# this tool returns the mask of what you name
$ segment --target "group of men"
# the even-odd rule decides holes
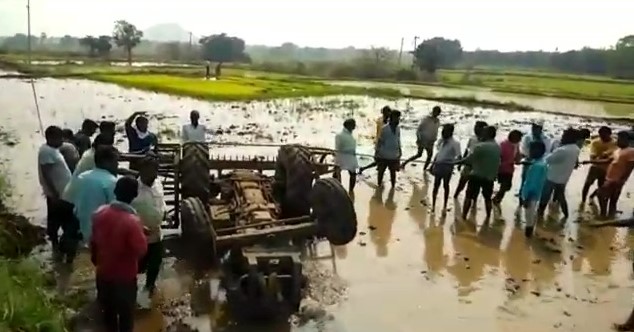
[[[375,152],[374,162],[359,169],[356,157],[356,143],[352,137],[352,132],[356,126],[353,119],[346,120],[342,132],[337,134],[335,145],[337,166],[350,174],[350,191],[352,192],[357,174],[373,167],[378,168],[378,185],[382,187],[385,170],[389,169],[391,184],[396,185],[396,172],[426,153],[426,158],[423,168],[434,176],[432,195],[432,210],[436,205],[436,199],[442,183],[444,191],[443,214],[446,210],[450,190],[449,184],[455,167],[460,171],[460,178],[454,195],[456,199],[466,189],[461,217],[465,220],[479,195],[484,199],[487,219],[491,217],[492,207],[500,205],[507,192],[511,190],[515,165],[523,165],[519,195],[520,204],[525,210],[526,224],[525,233],[529,238],[532,234],[535,221],[543,217],[546,208],[551,201],[560,205],[564,220],[570,217],[565,191],[572,172],[580,166],[579,156],[582,148],[591,135],[590,130],[569,128],[563,131],[561,138],[553,141],[543,131],[543,123],[538,121],[532,123],[530,133],[524,134],[517,130],[510,131],[506,139],[497,143],[497,129],[483,121],[477,121],[463,153],[459,142],[454,137],[454,124],[440,125],[441,107],[435,106],[430,115],[423,117],[416,131],[417,154],[401,162],[402,154],[399,125],[401,113],[386,106],[381,110],[382,114],[376,121]],[[597,189],[589,197],[598,199],[600,218],[607,219],[615,216],[617,204],[622,189],[634,167],[634,147],[630,146],[631,134],[628,130],[620,132],[614,138],[610,127],[600,127],[597,137],[590,142],[590,160],[581,162],[590,165],[582,193],[582,205],[586,202],[591,186],[597,182]],[[499,189],[493,197],[495,181],[499,183]]]
[[[38,169],[39,179],[47,204],[47,234],[52,244],[55,255],[71,267],[79,247],[87,246],[96,269],[96,284],[99,302],[103,311],[105,324],[109,332],[132,331],[134,310],[137,304],[137,273],[146,273],[145,285],[141,290],[138,304],[147,308],[154,292],[163,257],[163,248],[161,240],[161,225],[165,217],[166,209],[161,183],[157,179],[159,166],[158,160],[152,151],[158,140],[156,135],[148,130],[148,119],[143,112],[136,112],[125,121],[124,128],[128,143],[128,152],[145,156],[139,161],[130,163],[130,170],[118,169],[119,151],[114,147],[116,126],[114,122],[104,121],[98,124],[92,120],[85,120],[78,132],[50,125],[44,132],[46,141],[38,150]],[[183,142],[204,141],[206,128],[199,121],[198,111],[191,111],[189,124],[182,127]]]

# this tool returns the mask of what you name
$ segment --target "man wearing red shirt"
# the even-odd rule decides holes
[[[513,130],[508,134],[508,138],[499,144],[501,152],[501,162],[498,177],[498,181],[500,185],[497,193],[493,199],[494,204],[499,205],[507,192],[511,189],[515,165],[520,160],[519,143],[522,138],[522,133],[517,130]]]
[[[114,192],[116,200],[109,204],[101,206],[93,216],[93,226],[91,241],[91,259],[96,268],[97,297],[103,312],[105,325],[108,332],[133,332],[133,317],[136,304],[138,263],[145,254],[147,249],[147,240],[140,220],[130,204],[136,197],[138,193],[138,183],[134,178],[124,177],[117,181]]]

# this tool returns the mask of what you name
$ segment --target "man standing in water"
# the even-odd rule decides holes
[[[545,161],[548,167],[547,176],[547,180],[542,193],[538,211],[538,217],[542,218],[545,210],[553,195],[556,197],[556,200],[560,205],[563,215],[562,221],[566,221],[569,216],[567,201],[565,195],[565,191],[566,185],[570,177],[578,162],[580,150],[577,144],[579,133],[576,129],[569,128],[564,131],[560,143],[560,147],[556,148],[553,152],[546,156]]]
[[[80,230],[85,243],[89,243],[91,237],[92,225],[92,215],[102,205],[108,204],[115,199],[114,194],[114,188],[117,180],[118,154],[114,147],[101,146],[96,149],[95,156],[95,168],[79,175],[76,186],[76,192],[73,197],[75,205],[75,214],[79,221]]]
[[[390,107],[386,105],[381,110],[382,115],[375,120],[375,126],[374,141],[375,147],[382,130],[384,126],[388,123],[390,114],[392,111]],[[376,157],[376,150],[375,153],[375,160],[371,163],[359,169],[359,174],[366,170],[377,166]]]
[[[58,232],[64,223],[68,222],[69,212],[72,216],[73,207],[68,205],[62,198],[63,191],[71,178],[71,173],[62,155],[59,150],[63,143],[63,134],[62,129],[56,126],[51,126],[45,129],[45,135],[46,143],[39,148],[38,155],[38,173],[39,181],[46,199],[47,211],[47,234],[56,253],[60,252]]]
[[[528,158],[532,161],[527,166],[525,177],[526,177],[526,185],[522,187],[520,194],[520,200],[525,213],[525,236],[528,238],[532,237],[537,216],[537,205],[540,201],[544,186],[546,182],[547,174],[547,166],[543,159],[545,151],[545,145],[540,141],[534,141],[529,144],[528,153]]]
[[[400,167],[404,168],[406,164],[421,157],[424,151],[427,154],[424,166],[424,171],[426,171],[430,165],[432,158],[434,145],[437,139],[440,124],[439,117],[442,109],[438,106],[434,106],[431,115],[424,117],[421,121],[416,131],[417,141],[417,154],[407,159]]]
[[[464,152],[463,158],[466,158],[473,150],[476,144],[478,144],[481,139],[482,132],[483,128],[487,127],[489,125],[483,121],[476,121],[473,128],[474,136],[470,137],[467,143],[467,146]],[[458,165],[458,170],[462,167],[459,180],[458,185],[454,194],[454,199],[457,199],[462,191],[466,188],[471,170],[471,165]]]
[[[616,142],[612,137],[612,131],[608,126],[603,126],[598,130],[599,137],[593,140],[590,144],[590,159],[592,162],[610,159],[617,148]],[[597,187],[601,187],[605,181],[605,178],[608,165],[607,163],[593,163],[589,168],[587,176],[582,190],[581,205],[585,204],[590,188],[596,181]]]
[[[622,131],[617,134],[617,145],[619,149],[614,152],[612,160],[607,169],[605,182],[598,192],[600,212],[600,218],[605,219],[612,218],[616,215],[617,203],[624,185],[634,169],[634,148],[629,145],[630,136],[627,131]]]
[[[356,127],[356,123],[354,119],[348,119],[344,121],[342,131],[335,136],[335,157],[337,169],[333,175],[341,182],[341,175],[340,171],[343,170],[347,171],[349,175],[349,194],[353,194],[356,181],[356,171],[358,167],[358,162],[356,154],[356,141],[353,136],[352,133]]]
[[[205,142],[206,127],[199,123],[200,116],[198,111],[194,110],[190,112],[190,124],[184,125],[182,129],[181,137],[182,143],[193,142]]]
[[[164,219],[166,208],[162,186],[160,181],[157,181],[159,164],[156,156],[148,155],[139,163],[138,196],[133,200],[131,205],[136,211],[143,225],[147,231],[147,252],[140,263],[140,272],[146,273],[146,282],[139,300],[139,304],[144,308],[150,308],[151,298],[154,294],[156,281],[159,274],[163,256],[163,247],[161,239],[161,225]]]
[[[446,213],[450,190],[449,184],[453,173],[454,164],[461,157],[461,150],[460,143],[453,138],[454,130],[454,124],[444,124],[441,134],[441,138],[438,142],[437,153],[434,159],[434,162],[431,168],[431,172],[434,176],[434,183],[432,193],[432,211],[435,211],[436,202],[439,189],[442,181],[444,191],[443,212],[444,216]]]
[[[500,143],[501,161],[499,173],[497,179],[500,185],[497,193],[493,199],[493,203],[496,205],[500,205],[506,193],[511,189],[515,166],[521,159],[519,151],[519,143],[522,137],[522,133],[518,130],[512,130],[508,135],[507,139]]]
[[[80,130],[76,133],[75,138],[75,144],[77,148],[80,156],[87,150],[91,148],[91,142],[90,138],[94,135],[99,125],[94,121],[86,118],[83,122]]]
[[[116,201],[101,207],[94,213],[93,236],[90,242],[91,259],[96,268],[96,278],[97,298],[104,316],[104,324],[109,332],[133,332],[134,314],[136,304],[137,282],[137,277],[139,261],[146,253],[148,244],[141,223],[134,209],[130,205],[138,193],[138,183],[134,178],[123,177],[116,182],[114,190]]]
[[[523,185],[525,181],[527,166],[530,161],[529,157],[530,155],[530,146],[531,142],[538,141],[543,143],[546,151],[551,151],[552,144],[550,140],[543,132],[543,121],[539,120],[532,123],[530,132],[522,137],[520,148],[520,153],[527,163],[527,164],[523,166],[521,176],[520,192]],[[520,202],[521,205],[521,199]]]
[[[500,148],[495,139],[497,132],[495,127],[489,126],[482,129],[482,141],[474,146],[473,150],[462,162],[471,166],[471,173],[468,181],[462,214],[463,220],[466,220],[471,207],[481,192],[485,202],[486,216],[486,220],[490,219],[492,208],[492,198],[494,182],[498,175],[501,159],[501,153]]]
[[[399,168],[399,164],[402,154],[399,123],[400,123],[400,111],[391,111],[388,124],[383,127],[379,136],[375,147],[376,155],[376,160],[378,172],[378,185],[383,186],[383,179],[386,169],[389,169],[391,185],[393,189],[396,182],[396,173]]]

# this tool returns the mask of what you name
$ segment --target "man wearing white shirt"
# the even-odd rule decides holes
[[[199,124],[199,120],[200,116],[198,111],[194,110],[190,112],[190,119],[191,123],[183,126],[181,135],[182,143],[193,142],[204,142],[206,141],[205,137],[206,129],[205,125]]]

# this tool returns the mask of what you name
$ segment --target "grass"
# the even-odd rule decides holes
[[[353,87],[337,86],[286,76],[266,76],[250,75],[253,77],[237,76],[225,76],[219,80],[205,80],[200,78],[184,77],[156,74],[115,75],[111,74],[92,74],[85,77],[97,81],[117,84],[126,87],[185,96],[209,100],[224,100],[228,101],[243,100],[254,100],[280,98],[345,94],[370,94],[390,96],[395,96],[399,92],[389,89],[369,89]]]
[[[3,203],[10,195],[11,186],[5,175],[0,172],[0,300],[0,331],[38,332],[42,331],[55,332],[66,332],[65,304],[48,290],[46,276],[36,262],[23,257],[31,251],[26,249],[32,239],[26,237],[34,235],[33,231],[37,228],[30,225],[26,219],[12,214]],[[42,234],[39,234],[39,240],[43,239]],[[30,243],[31,248],[34,243]]]
[[[530,72],[507,72],[474,70],[476,71],[440,71],[440,78],[443,83],[459,86],[478,86],[485,87],[497,92],[502,92],[542,96],[559,97],[574,99],[605,102],[624,103],[634,103],[634,81],[612,79],[605,77],[574,75],[569,75],[554,73]]]

